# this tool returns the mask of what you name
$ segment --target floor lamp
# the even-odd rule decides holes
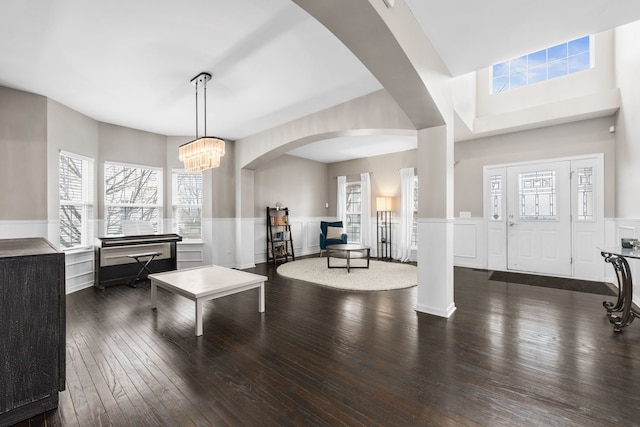
[[[379,260],[391,260],[391,248],[392,238],[391,227],[392,205],[392,198],[387,196],[376,198],[377,222],[377,256]]]

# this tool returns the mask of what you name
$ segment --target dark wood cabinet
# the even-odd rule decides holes
[[[64,253],[60,252],[45,239],[37,238],[21,239],[0,239],[0,426],[10,425],[57,407],[59,391],[65,389],[65,268]]]

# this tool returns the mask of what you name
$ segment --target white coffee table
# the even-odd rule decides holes
[[[265,311],[265,297],[264,284],[268,277],[219,266],[206,266],[147,275],[151,282],[151,308],[156,310],[157,302],[157,287],[159,286],[194,301],[196,305],[195,315],[196,319],[196,336],[201,336],[203,332],[202,311],[203,302],[209,300],[226,296],[259,287],[259,304],[258,311],[261,313]]]

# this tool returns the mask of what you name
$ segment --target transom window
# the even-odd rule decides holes
[[[590,69],[591,64],[590,57],[590,36],[585,36],[580,38],[518,57],[493,65],[492,70],[492,93],[499,93],[515,88]]]
[[[203,177],[201,172],[187,172],[183,170],[173,170],[173,211],[174,231],[181,236],[185,240],[200,240],[202,237],[202,189]]]
[[[354,183],[347,183],[346,188],[346,234],[347,232],[349,242],[358,243],[361,241],[361,185],[359,181]]]
[[[91,222],[93,215],[93,159],[65,152],[59,152],[59,200],[60,246],[64,249],[75,249],[91,245]]]
[[[151,227],[154,232],[161,232],[160,220],[162,209],[162,169],[153,167],[121,164],[105,162],[105,229],[106,235],[123,235],[123,221],[140,222]]]

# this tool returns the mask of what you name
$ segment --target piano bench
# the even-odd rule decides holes
[[[133,259],[142,267],[139,271],[135,277],[128,285],[130,287],[136,288],[136,282],[140,277],[142,273],[146,270],[148,274],[152,274],[148,267],[148,266],[153,260],[157,256],[162,255],[162,252],[144,252],[146,253],[128,254],[127,257]],[[141,259],[143,258],[148,258],[144,263]]]

